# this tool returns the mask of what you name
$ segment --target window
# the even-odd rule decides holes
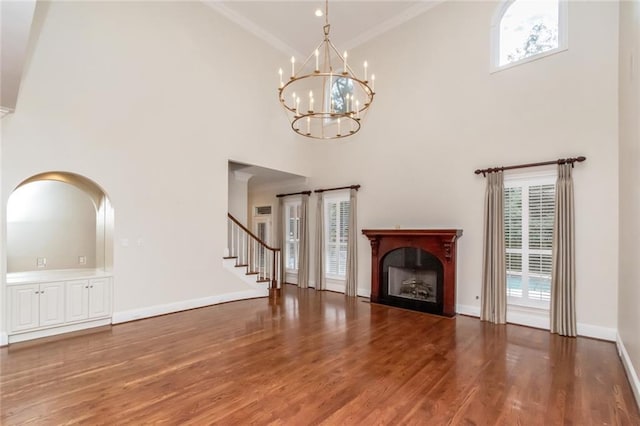
[[[494,67],[498,69],[540,58],[566,49],[567,43],[567,2],[558,0],[542,0],[538,1],[518,0],[512,0],[503,3],[497,14],[492,30],[494,55],[493,62]]]
[[[285,203],[285,216],[286,224],[285,235],[286,251],[285,255],[287,271],[296,272],[298,268],[299,240],[300,224],[300,215],[301,201],[293,201]]]
[[[349,196],[348,193],[343,195],[325,198],[325,273],[328,278],[344,279],[346,276],[346,266],[348,235],[349,212],[350,208]]]
[[[353,80],[350,78],[338,77],[333,82],[331,86],[331,94],[330,98],[332,102],[332,109],[338,113],[343,113],[353,109],[349,102],[348,98],[353,95],[354,88],[353,87]]]
[[[545,176],[505,179],[504,206],[504,219],[507,277],[507,294],[509,303],[548,309],[551,291],[552,243],[555,200],[555,176],[546,174]]]

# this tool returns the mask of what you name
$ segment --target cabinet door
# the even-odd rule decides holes
[[[99,278],[89,280],[89,317],[91,318],[108,316],[111,315],[111,282],[110,278]]]
[[[63,323],[65,319],[64,302],[65,301],[64,294],[64,283],[62,282],[40,284],[39,313],[39,326],[48,326]]]
[[[89,280],[77,280],[75,281],[70,281],[66,282],[66,313],[65,317],[67,322],[74,321],[83,320],[88,318],[88,306]]]
[[[10,314],[11,328],[12,331],[17,331],[35,328],[39,326],[39,284],[30,285],[10,286],[9,291]]]

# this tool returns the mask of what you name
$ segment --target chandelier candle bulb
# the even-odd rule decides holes
[[[317,48],[315,51],[315,72],[319,72],[319,51]]]
[[[364,81],[367,82],[367,74],[368,64],[366,60],[364,63]]]
[[[371,79],[371,89],[372,93],[375,93],[375,74],[372,74]]]
[[[314,102],[313,93],[311,90],[309,93],[309,113],[312,113],[314,109]]]
[[[293,55],[291,58],[291,69],[292,67],[291,75],[292,80],[295,76],[295,58]]]
[[[279,68],[279,72],[278,70],[280,81],[280,88],[282,88],[284,84],[283,83],[283,72],[282,68]]]
[[[300,99],[298,96],[296,99],[296,115],[299,115],[299,109]]]
[[[344,67],[343,74],[348,74],[347,63],[347,58],[348,56],[347,51],[344,51],[343,60],[344,58]]]

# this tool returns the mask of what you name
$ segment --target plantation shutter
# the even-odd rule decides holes
[[[350,204],[348,200],[328,200],[326,210],[327,229],[326,230],[326,272],[328,276],[344,277],[346,274],[346,266]]]
[[[533,185],[529,187],[529,274],[532,280],[541,279],[541,285],[537,286],[537,291],[530,291],[529,298],[531,299],[548,301],[550,298],[550,284],[547,285],[551,277],[552,263],[552,244],[555,197],[555,186],[551,184],[545,185]]]
[[[505,244],[506,251],[505,260],[506,268],[507,272],[511,272],[522,273],[522,187],[504,188],[504,222]],[[507,296],[522,297],[522,292],[521,288],[515,288],[512,286],[508,286],[507,291]]]

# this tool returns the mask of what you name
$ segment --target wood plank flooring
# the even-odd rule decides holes
[[[277,301],[261,299],[229,303],[105,328],[95,332],[16,344],[0,349],[0,425],[29,424],[48,425],[67,424],[273,424],[384,425],[407,424],[434,425],[454,424],[475,425],[640,425],[640,416],[613,343],[581,338],[562,338],[541,330],[509,325],[497,326],[464,316],[450,319],[367,303],[364,299],[349,300],[340,294],[287,287]]]

